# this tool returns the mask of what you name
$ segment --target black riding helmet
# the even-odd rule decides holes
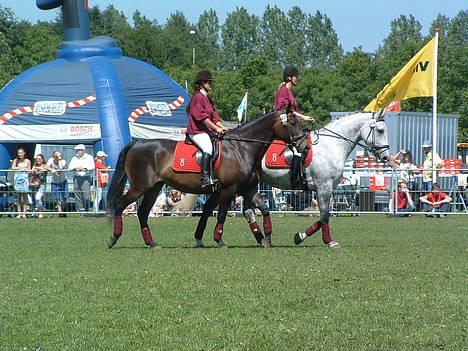
[[[212,81],[214,82],[215,80],[209,70],[203,69],[205,70],[201,70],[196,74],[194,83],[198,83],[204,81]]]
[[[283,72],[283,81],[286,82],[287,82],[289,77],[296,76],[300,74],[300,73],[297,67],[293,66],[286,66]]]

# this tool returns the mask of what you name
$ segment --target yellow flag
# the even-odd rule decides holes
[[[414,97],[433,96],[433,72],[435,56],[434,49],[436,38],[434,38],[424,46],[391,80],[366,107],[363,111],[370,112],[376,112],[390,103],[394,101],[399,101]]]

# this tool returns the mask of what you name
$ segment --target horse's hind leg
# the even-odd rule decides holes
[[[217,219],[217,224],[214,231],[214,239],[217,243],[219,248],[223,248],[226,247],[222,239],[224,225],[227,214],[228,208],[235,194],[235,190],[226,189],[220,192],[220,198]]]
[[[265,216],[265,214],[269,216],[269,211],[262,199],[260,195],[253,191],[244,194],[244,205],[243,212],[244,216],[248,222],[250,229],[256,240],[258,244],[259,244],[266,248],[271,248],[271,236],[270,240],[266,240],[263,235],[262,231],[256,220],[255,208],[259,208],[263,215]]]
[[[300,232],[295,234],[294,238],[294,242],[297,246],[304,241],[308,237],[313,235],[317,231],[321,228],[322,230],[322,239],[324,243],[330,247],[334,247],[340,244],[336,242],[331,239],[329,224],[330,212],[330,201],[332,190],[332,184],[328,184],[318,189],[317,193],[319,206],[320,210],[320,220],[318,221],[308,228],[302,233]]]
[[[162,187],[163,183],[157,183],[156,185],[149,189],[144,193],[144,197],[142,202],[138,210],[138,217],[140,224],[141,231],[145,244],[152,248],[160,248],[159,244],[153,240],[150,229],[148,225],[148,217],[151,210],[157,198]]]
[[[122,196],[115,206],[114,215],[114,222],[113,235],[107,240],[108,248],[112,248],[118,240],[122,234],[123,230],[123,223],[122,214],[126,207],[137,200],[141,196],[141,192],[137,191],[134,189],[130,188],[126,194]]]
[[[263,200],[260,194],[256,193],[254,194],[253,201],[254,205],[261,211],[263,218],[263,226],[265,237],[264,241],[263,239],[262,241],[262,245],[266,248],[272,247],[271,246],[271,242],[272,226],[269,208],[267,206]]]
[[[196,243],[194,247],[201,248],[199,247],[204,247],[203,240],[202,242],[204,232],[206,228],[209,217],[212,213],[219,201],[219,193],[211,194],[203,206],[203,211],[198,223],[195,233],[195,237]]]

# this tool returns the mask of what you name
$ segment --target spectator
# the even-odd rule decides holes
[[[132,203],[126,207],[122,214],[124,215],[122,216],[136,216],[137,209],[137,205],[136,202],[134,202]],[[128,192],[128,188],[125,188],[123,192],[123,196],[124,195]]]
[[[167,197],[167,204],[170,209],[173,210],[177,203],[181,201],[183,196],[181,192],[179,190],[172,188],[169,193]],[[176,215],[176,213],[173,213],[173,215]]]
[[[45,162],[44,156],[41,154],[37,154],[35,160],[34,164],[32,168],[32,175],[30,179],[30,188],[31,188],[34,200],[34,204],[36,208],[39,213],[37,218],[43,218],[42,212],[43,206],[42,198],[45,192],[46,188],[47,176],[47,172],[49,168]]]
[[[109,178],[108,168],[105,163],[105,159],[108,155],[103,151],[98,151],[96,155],[95,164],[95,169],[97,180],[97,195],[96,193],[97,200],[97,204],[98,210],[101,200],[102,200],[103,190],[108,184]]]
[[[26,158],[26,154],[25,149],[21,147],[17,149],[17,157],[13,161],[12,165],[12,169],[18,171],[14,176],[14,188],[17,193],[17,209],[18,213],[17,218],[26,218],[26,214],[28,205],[28,199],[29,185],[28,174],[31,170],[31,164],[30,160]]]
[[[66,203],[68,196],[68,184],[65,166],[66,166],[67,161],[63,159],[59,151],[54,151],[51,158],[48,160],[47,165],[52,173],[51,186],[52,197],[55,203],[58,212],[66,212]],[[62,217],[66,217],[66,213],[62,213],[58,216]]]
[[[69,169],[74,171],[74,189],[77,211],[81,212],[89,210],[90,198],[90,187],[92,183],[91,175],[94,168],[94,161],[93,157],[85,152],[85,145],[81,144],[75,146],[76,154],[71,160],[69,165]]]
[[[389,212],[394,213],[401,214],[401,216],[408,217],[410,212],[415,212],[415,207],[408,188],[405,182],[399,181],[398,184],[398,191],[393,193],[389,203]]]
[[[423,211],[427,212],[431,212],[431,214],[426,214],[427,217],[437,217],[441,218],[446,216],[442,212],[449,212],[449,205],[452,200],[452,198],[446,194],[440,191],[440,187],[438,183],[433,183],[432,187],[432,191],[423,196],[420,197],[420,200],[423,205]]]
[[[415,173],[419,173],[417,166],[413,163],[413,159],[412,155],[409,151],[405,150],[401,150],[393,156],[392,155],[392,160],[395,166],[395,167],[399,169],[398,176],[398,182],[404,182],[409,190],[414,191],[418,190],[415,182],[414,175]]]
[[[150,215],[152,217],[159,217],[164,215],[164,213],[163,213],[166,208],[167,201],[167,197],[165,193],[164,189],[163,189],[158,196],[151,210]]]
[[[238,194],[235,198],[233,207],[233,211],[243,211],[243,197],[239,195]]]
[[[427,140],[422,144],[423,151],[425,155],[425,159],[423,165],[423,189],[426,193],[431,189],[433,180],[432,175],[433,171],[432,170],[433,164],[432,166],[433,157],[435,162],[434,161],[435,168],[442,168],[443,164],[442,160],[437,153],[433,154],[432,149],[432,144]]]

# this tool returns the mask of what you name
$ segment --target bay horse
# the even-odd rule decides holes
[[[148,223],[148,215],[163,185],[167,184],[181,191],[195,194],[208,193],[213,193],[213,190],[202,189],[200,173],[182,173],[174,171],[171,166],[177,141],[166,139],[153,139],[147,140],[134,141],[126,145],[121,151],[107,196],[108,214],[114,220],[113,234],[107,241],[108,247],[112,249],[122,234],[123,228],[122,213],[127,206],[143,196],[143,200],[137,211],[143,238],[146,245],[152,248],[160,248],[159,244],[153,240]],[[261,160],[269,145],[277,138],[293,145],[305,137],[300,121],[293,114],[282,111],[275,111],[234,129],[224,135],[221,149],[222,161],[217,172],[218,188],[216,199],[219,203],[219,210],[217,218],[217,224],[214,231],[214,239],[220,248],[225,246],[222,239],[224,222],[226,218],[228,207],[237,192],[242,192],[243,188],[251,186],[252,179],[256,178],[255,167]],[[128,179],[130,186],[127,193],[123,194]]]
[[[330,209],[330,201],[332,193],[339,183],[341,179],[346,160],[357,144],[373,153],[383,162],[387,162],[390,158],[387,131],[382,112],[377,115],[370,113],[355,113],[341,118],[318,130],[317,139],[313,148],[313,161],[305,170],[308,190],[316,190],[320,212],[320,220],[315,223],[303,232],[299,232],[294,235],[294,241],[297,246],[321,228],[323,242],[330,247],[339,246],[338,242],[332,240],[329,227]],[[244,215],[257,242],[267,248],[271,246],[271,238],[272,228],[269,210],[257,192],[258,180],[281,189],[291,189],[289,169],[273,169],[266,167],[264,156],[258,168],[258,175],[257,182],[252,181],[250,188],[244,188],[241,194],[244,198]],[[195,233],[196,246],[203,246],[202,240],[204,227],[216,204],[216,195],[212,195],[204,205],[203,212]],[[259,208],[263,216],[263,225],[265,237],[256,221],[255,208]]]

